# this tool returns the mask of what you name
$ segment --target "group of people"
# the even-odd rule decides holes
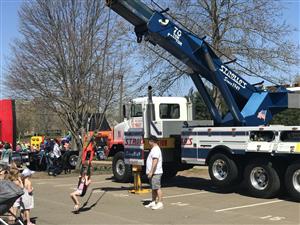
[[[34,225],[30,220],[30,212],[34,206],[33,192],[33,188],[30,180],[31,176],[34,172],[28,169],[29,168],[24,169],[22,173],[20,173],[16,165],[13,162],[8,169],[4,169],[0,167],[0,180],[3,179],[9,180],[13,182],[18,186],[24,190],[24,194],[18,199],[16,201],[11,209],[14,214],[17,214],[17,211],[20,210],[21,217],[26,221],[28,225]],[[146,208],[150,208],[154,210],[163,208],[162,198],[161,181],[162,176],[163,172],[162,165],[162,155],[161,150],[158,144],[158,140],[156,136],[150,136],[149,142],[151,149],[146,162],[146,173],[149,179],[152,191],[152,200],[149,204],[145,205]],[[79,210],[80,204],[78,197],[82,197],[85,193],[87,191],[87,187],[91,184],[91,180],[90,173],[88,175],[88,171],[87,167],[84,167],[81,172],[76,190],[70,194],[70,196],[74,203],[74,208],[75,212]],[[15,224],[15,218],[10,216],[10,223]],[[59,150],[54,150],[58,147],[58,143],[55,143],[53,147],[54,152]],[[8,149],[7,145],[4,149]]]
[[[27,152],[34,151],[33,147],[32,149],[29,142],[17,142],[16,144],[15,151],[18,152]],[[8,142],[2,141],[0,139],[0,149],[1,153],[6,147],[7,149],[8,145],[11,150],[12,148],[12,144]]]
[[[14,163],[10,164],[8,164],[2,161],[0,167],[0,180],[8,180],[12,182],[19,187],[24,190],[24,194],[15,201],[10,211],[13,215],[17,215],[18,211],[20,211],[20,216],[22,217],[23,221],[26,221],[27,225],[34,225],[30,220],[30,212],[34,207],[33,189],[32,184],[30,179],[34,171],[29,170],[28,168],[24,169],[21,174],[18,168]],[[10,215],[8,219],[8,223],[11,224],[15,224],[15,220],[16,218],[14,216]],[[3,165],[7,165],[8,166],[3,166]]]
[[[67,153],[70,149],[70,141],[63,138],[60,142],[58,139],[52,139],[50,140],[45,140],[44,144],[42,145],[41,146],[40,155],[41,155],[45,154],[48,174],[51,175],[55,176],[59,174],[63,171],[66,173],[70,173],[71,171],[69,166],[68,168],[68,161],[67,163],[69,153]],[[42,159],[42,157],[39,158]]]

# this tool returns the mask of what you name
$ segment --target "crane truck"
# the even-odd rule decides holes
[[[294,200],[300,201],[300,126],[268,125],[274,115],[288,108],[300,108],[300,95],[280,86],[269,90],[248,82],[231,69],[228,64],[233,62],[223,62],[208,43],[175,21],[167,14],[167,10],[158,11],[150,8],[140,0],[106,0],[106,5],[133,25],[138,42],[147,41],[164,49],[186,65],[190,71],[189,75],[204,101],[211,116],[213,124],[208,121],[204,122],[194,120],[189,110],[190,104],[182,98],[154,98],[150,90],[147,98],[139,98],[132,101],[125,121],[115,127],[110,154],[114,156],[113,165],[114,174],[117,180],[123,181],[129,178],[130,172],[130,165],[144,165],[144,161],[149,151],[147,140],[150,134],[157,135],[161,140],[160,144],[163,152],[164,172],[171,176],[175,175],[177,171],[187,169],[197,165],[207,165],[213,184],[222,187],[230,187],[243,181],[251,195],[258,197],[269,198],[275,196],[284,186]],[[229,110],[225,116],[221,115],[213,101],[203,81],[204,79],[219,89]]]

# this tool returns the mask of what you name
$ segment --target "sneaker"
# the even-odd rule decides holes
[[[163,203],[162,202],[158,202],[155,206],[152,207],[153,210],[159,209],[163,209]]]
[[[151,208],[155,206],[156,204],[155,200],[154,202],[153,200],[152,202],[146,205],[145,204],[145,208]]]

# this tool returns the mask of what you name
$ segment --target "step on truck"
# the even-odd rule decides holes
[[[147,41],[164,49],[187,66],[189,71],[189,75],[207,107],[214,124],[202,123],[186,117],[179,120],[172,118],[164,118],[162,111],[163,103],[156,103],[156,99],[150,94],[141,106],[143,112],[139,119],[132,117],[128,120],[132,125],[142,123],[142,128],[131,127],[124,124],[114,131],[116,136],[123,141],[116,151],[114,161],[114,174],[128,173],[131,164],[142,165],[148,152],[147,139],[151,133],[162,139],[162,143],[172,143],[163,150],[163,157],[165,164],[165,171],[172,170],[174,175],[177,170],[190,168],[195,165],[208,165],[211,179],[214,184],[223,187],[230,187],[243,181],[252,196],[268,198],[274,196],[283,186],[288,191],[293,200],[300,201],[300,126],[268,126],[274,115],[288,108],[300,108],[300,95],[280,85],[270,89],[263,87],[262,83],[256,84],[251,84],[231,69],[229,64],[237,62],[229,58],[229,62],[223,62],[205,40],[205,37],[199,37],[176,21],[168,13],[168,9],[154,10],[139,0],[106,0],[107,6],[134,26],[137,42]],[[203,80],[218,88],[229,111],[225,115],[221,115],[210,95]],[[134,112],[136,104],[132,104],[130,113]],[[124,155],[127,163],[123,162]]]

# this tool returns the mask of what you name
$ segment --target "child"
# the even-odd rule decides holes
[[[21,198],[21,208],[23,215],[23,219],[27,221],[27,225],[34,225],[30,220],[30,210],[34,208],[34,207],[33,188],[30,179],[31,175],[35,172],[25,168],[21,175],[24,188],[24,193]]]
[[[4,180],[6,178],[9,168],[8,163],[4,162],[0,160],[0,180]]]
[[[19,171],[15,163],[12,163],[8,174],[6,178],[7,179],[13,182],[18,186],[23,189],[23,184],[20,175]],[[21,197],[17,199],[13,205],[12,209],[11,207],[11,213],[12,211],[13,215],[16,215],[18,208],[20,208],[20,203]],[[14,216],[10,216],[9,219],[9,223],[14,224],[15,224],[15,220]]]
[[[78,185],[76,191],[72,192],[70,195],[70,196],[74,203],[75,204],[74,209],[76,211],[80,210],[79,209],[79,206],[80,204],[78,200],[77,196],[82,196],[83,192],[85,192],[88,186],[90,185],[91,181],[90,176],[87,176],[87,171],[85,170],[84,169],[79,177],[79,180]]]

